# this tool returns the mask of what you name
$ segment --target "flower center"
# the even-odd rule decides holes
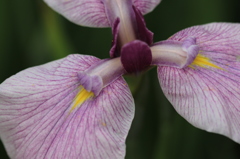
[[[149,47],[146,43],[139,40],[136,40],[126,44],[122,47],[121,57],[121,61],[125,70],[128,72],[126,73],[134,73],[136,74],[142,71],[148,67],[149,67],[152,61],[152,55],[151,51]]]

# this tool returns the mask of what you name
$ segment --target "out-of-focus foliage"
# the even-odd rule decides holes
[[[28,67],[42,64],[57,59],[61,58],[71,53],[76,53],[93,55],[102,58],[110,57],[108,53],[111,45],[111,32],[110,28],[104,29],[88,28],[75,25],[65,19],[46,6],[43,1],[37,0],[34,1],[30,0],[19,1],[13,0],[1,0],[0,5],[0,82],[12,75]],[[157,78],[156,69],[153,69],[141,76],[143,78],[136,81],[136,77],[126,77],[133,91],[136,105],[136,112],[134,121],[127,140],[127,154],[126,159],[193,159],[240,159],[240,146],[229,139],[219,135],[209,133],[195,128],[186,122],[183,118],[178,115],[163,95],[159,86]],[[145,16],[148,28],[155,33],[154,40],[156,42],[167,38],[176,32],[187,27],[212,22],[240,22],[240,2],[236,0],[204,0],[200,1],[184,0],[179,1],[173,0],[163,0],[161,4],[151,13]],[[3,147],[0,147],[0,159],[8,158]]]

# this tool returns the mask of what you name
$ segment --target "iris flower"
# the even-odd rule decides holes
[[[161,0],[44,0],[48,5],[74,23],[85,26],[94,27],[111,27],[113,36],[112,46],[110,50],[110,58],[102,60],[92,56],[76,54],[39,66],[26,69],[7,79],[0,86],[0,136],[9,156],[14,159],[50,158],[55,159],[120,159],[125,157],[125,141],[134,116],[134,101],[127,84],[121,76],[125,74],[137,74],[151,67],[156,66],[160,85],[165,95],[179,114],[195,127],[227,136],[236,142],[240,143],[240,33],[240,24],[226,23],[214,23],[190,27],[179,32],[164,41],[152,43],[153,33],[147,29],[142,15],[152,11]]]

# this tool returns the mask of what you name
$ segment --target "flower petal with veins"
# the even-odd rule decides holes
[[[170,40],[182,41],[188,37],[196,37],[196,43],[199,47],[200,56],[195,59],[199,60],[194,62],[189,66],[182,69],[167,67],[158,67],[158,77],[163,91],[178,113],[184,117],[188,121],[195,126],[202,129],[224,135],[239,143],[240,143],[240,62],[238,59],[240,55],[240,24],[220,23],[213,23],[211,24],[191,27],[177,33],[170,38]],[[202,61],[198,59],[202,57]]]
[[[91,56],[75,55],[71,55],[65,58],[43,65],[27,69],[9,78],[0,85],[0,132],[1,138],[10,157],[14,159],[39,158],[50,158],[54,159],[79,158],[110,159],[122,159],[125,155],[125,140],[133,118],[134,112],[134,102],[126,82],[120,77],[109,85],[102,89],[99,95],[84,99],[80,107],[73,109],[71,108],[73,101],[78,94],[81,83],[79,83],[78,72],[85,70],[100,59]]]
[[[111,25],[108,20],[107,15],[105,12],[105,7],[102,1],[103,0],[44,0],[49,6],[57,12],[61,14],[66,18],[74,23],[85,26],[94,27],[110,27]],[[160,2],[160,0],[132,0],[133,5],[137,7],[141,12],[143,14],[145,14],[152,11]]]
[[[162,0],[133,0],[133,2],[134,6],[138,8],[141,12],[142,14],[146,14],[152,11],[161,1]]]

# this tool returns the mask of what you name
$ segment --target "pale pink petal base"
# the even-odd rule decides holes
[[[98,96],[88,100],[79,107],[71,111],[71,105],[74,98],[78,92],[79,82],[77,73],[86,69],[99,60],[93,56],[71,55],[66,58],[43,65],[27,69],[11,77],[0,85],[0,135],[9,156],[13,159],[29,159],[40,158],[63,159],[75,159],[79,158],[86,159],[122,159],[125,155],[125,140],[133,118],[134,112],[134,102],[126,82],[120,77],[102,90]]]
[[[217,68],[206,66],[206,68],[198,66],[194,66],[194,68],[188,67],[181,69],[166,67],[158,67],[158,77],[162,88],[166,96],[180,115],[181,115],[188,121],[195,126],[202,129],[224,135],[239,143],[240,143],[240,63],[239,59],[240,53],[240,24],[216,23],[192,27],[179,32],[170,38],[172,40],[181,41],[190,36],[192,37],[196,37],[197,45],[201,48],[199,53],[206,57],[210,58],[210,62],[219,67]]]

